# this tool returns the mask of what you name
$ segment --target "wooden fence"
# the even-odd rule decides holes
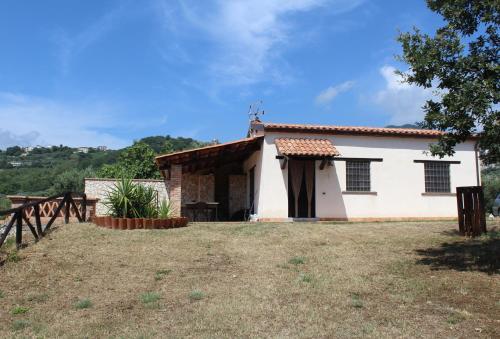
[[[474,237],[486,232],[486,223],[483,191],[481,186],[473,186],[469,187],[456,187],[457,197],[459,231],[462,235]]]
[[[21,248],[22,242],[23,223],[27,226],[33,235],[36,241],[43,237],[58,217],[64,218],[64,222],[68,223],[71,216],[75,217],[79,222],[85,222],[87,219],[87,209],[88,201],[85,194],[68,192],[61,194],[52,196],[45,198],[38,197],[32,200],[28,200],[23,204],[4,211],[0,211],[0,216],[10,216],[3,231],[0,235],[0,248],[13,228],[15,230],[16,244],[17,248]],[[42,222],[42,219],[48,220],[44,226]]]

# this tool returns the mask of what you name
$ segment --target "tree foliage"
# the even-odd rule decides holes
[[[424,106],[425,116],[424,127],[448,132],[436,143],[431,146],[432,154],[441,156],[453,154],[455,145],[464,141],[473,134],[478,134],[482,160],[487,163],[496,163],[500,161],[500,114],[498,109],[500,69],[499,62],[499,54],[500,0],[427,0],[428,8],[444,17],[445,25],[437,30],[433,36],[422,33],[417,27],[411,32],[403,33],[398,37],[403,49],[403,55],[399,58],[409,64],[411,72],[401,73],[406,82],[426,88],[436,87],[440,98],[428,100]]]
[[[137,179],[160,178],[160,174],[156,165],[155,160],[156,153],[149,145],[144,142],[135,142],[133,145],[123,150],[119,155],[117,163],[103,166],[98,173],[98,176],[110,178],[132,178]]]
[[[498,194],[500,194],[500,166],[490,166],[482,171],[482,185],[484,189],[485,208],[486,214],[492,213],[492,207],[495,199]]]
[[[84,178],[91,178],[95,176],[94,170],[90,167],[82,170],[75,168],[65,171],[61,173],[55,177],[54,181],[49,193],[52,194],[59,194],[65,192],[84,192]]]

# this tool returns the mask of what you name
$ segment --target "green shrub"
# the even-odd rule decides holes
[[[24,314],[28,312],[29,308],[21,306],[16,306],[11,312],[13,315]]]
[[[201,290],[194,290],[190,292],[189,297],[192,300],[199,300],[203,299],[205,295],[204,294]]]
[[[75,308],[78,309],[86,309],[91,307],[92,306],[92,302],[87,298],[80,300],[75,304]]]

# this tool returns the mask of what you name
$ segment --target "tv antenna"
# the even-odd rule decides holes
[[[260,121],[260,115],[264,115],[264,111],[262,108],[263,103],[262,100],[258,100],[250,105],[248,113],[249,116],[251,121]]]

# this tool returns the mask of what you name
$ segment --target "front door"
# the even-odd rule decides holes
[[[296,218],[315,218],[315,161],[313,160],[290,159],[288,167],[288,195],[289,217]]]

